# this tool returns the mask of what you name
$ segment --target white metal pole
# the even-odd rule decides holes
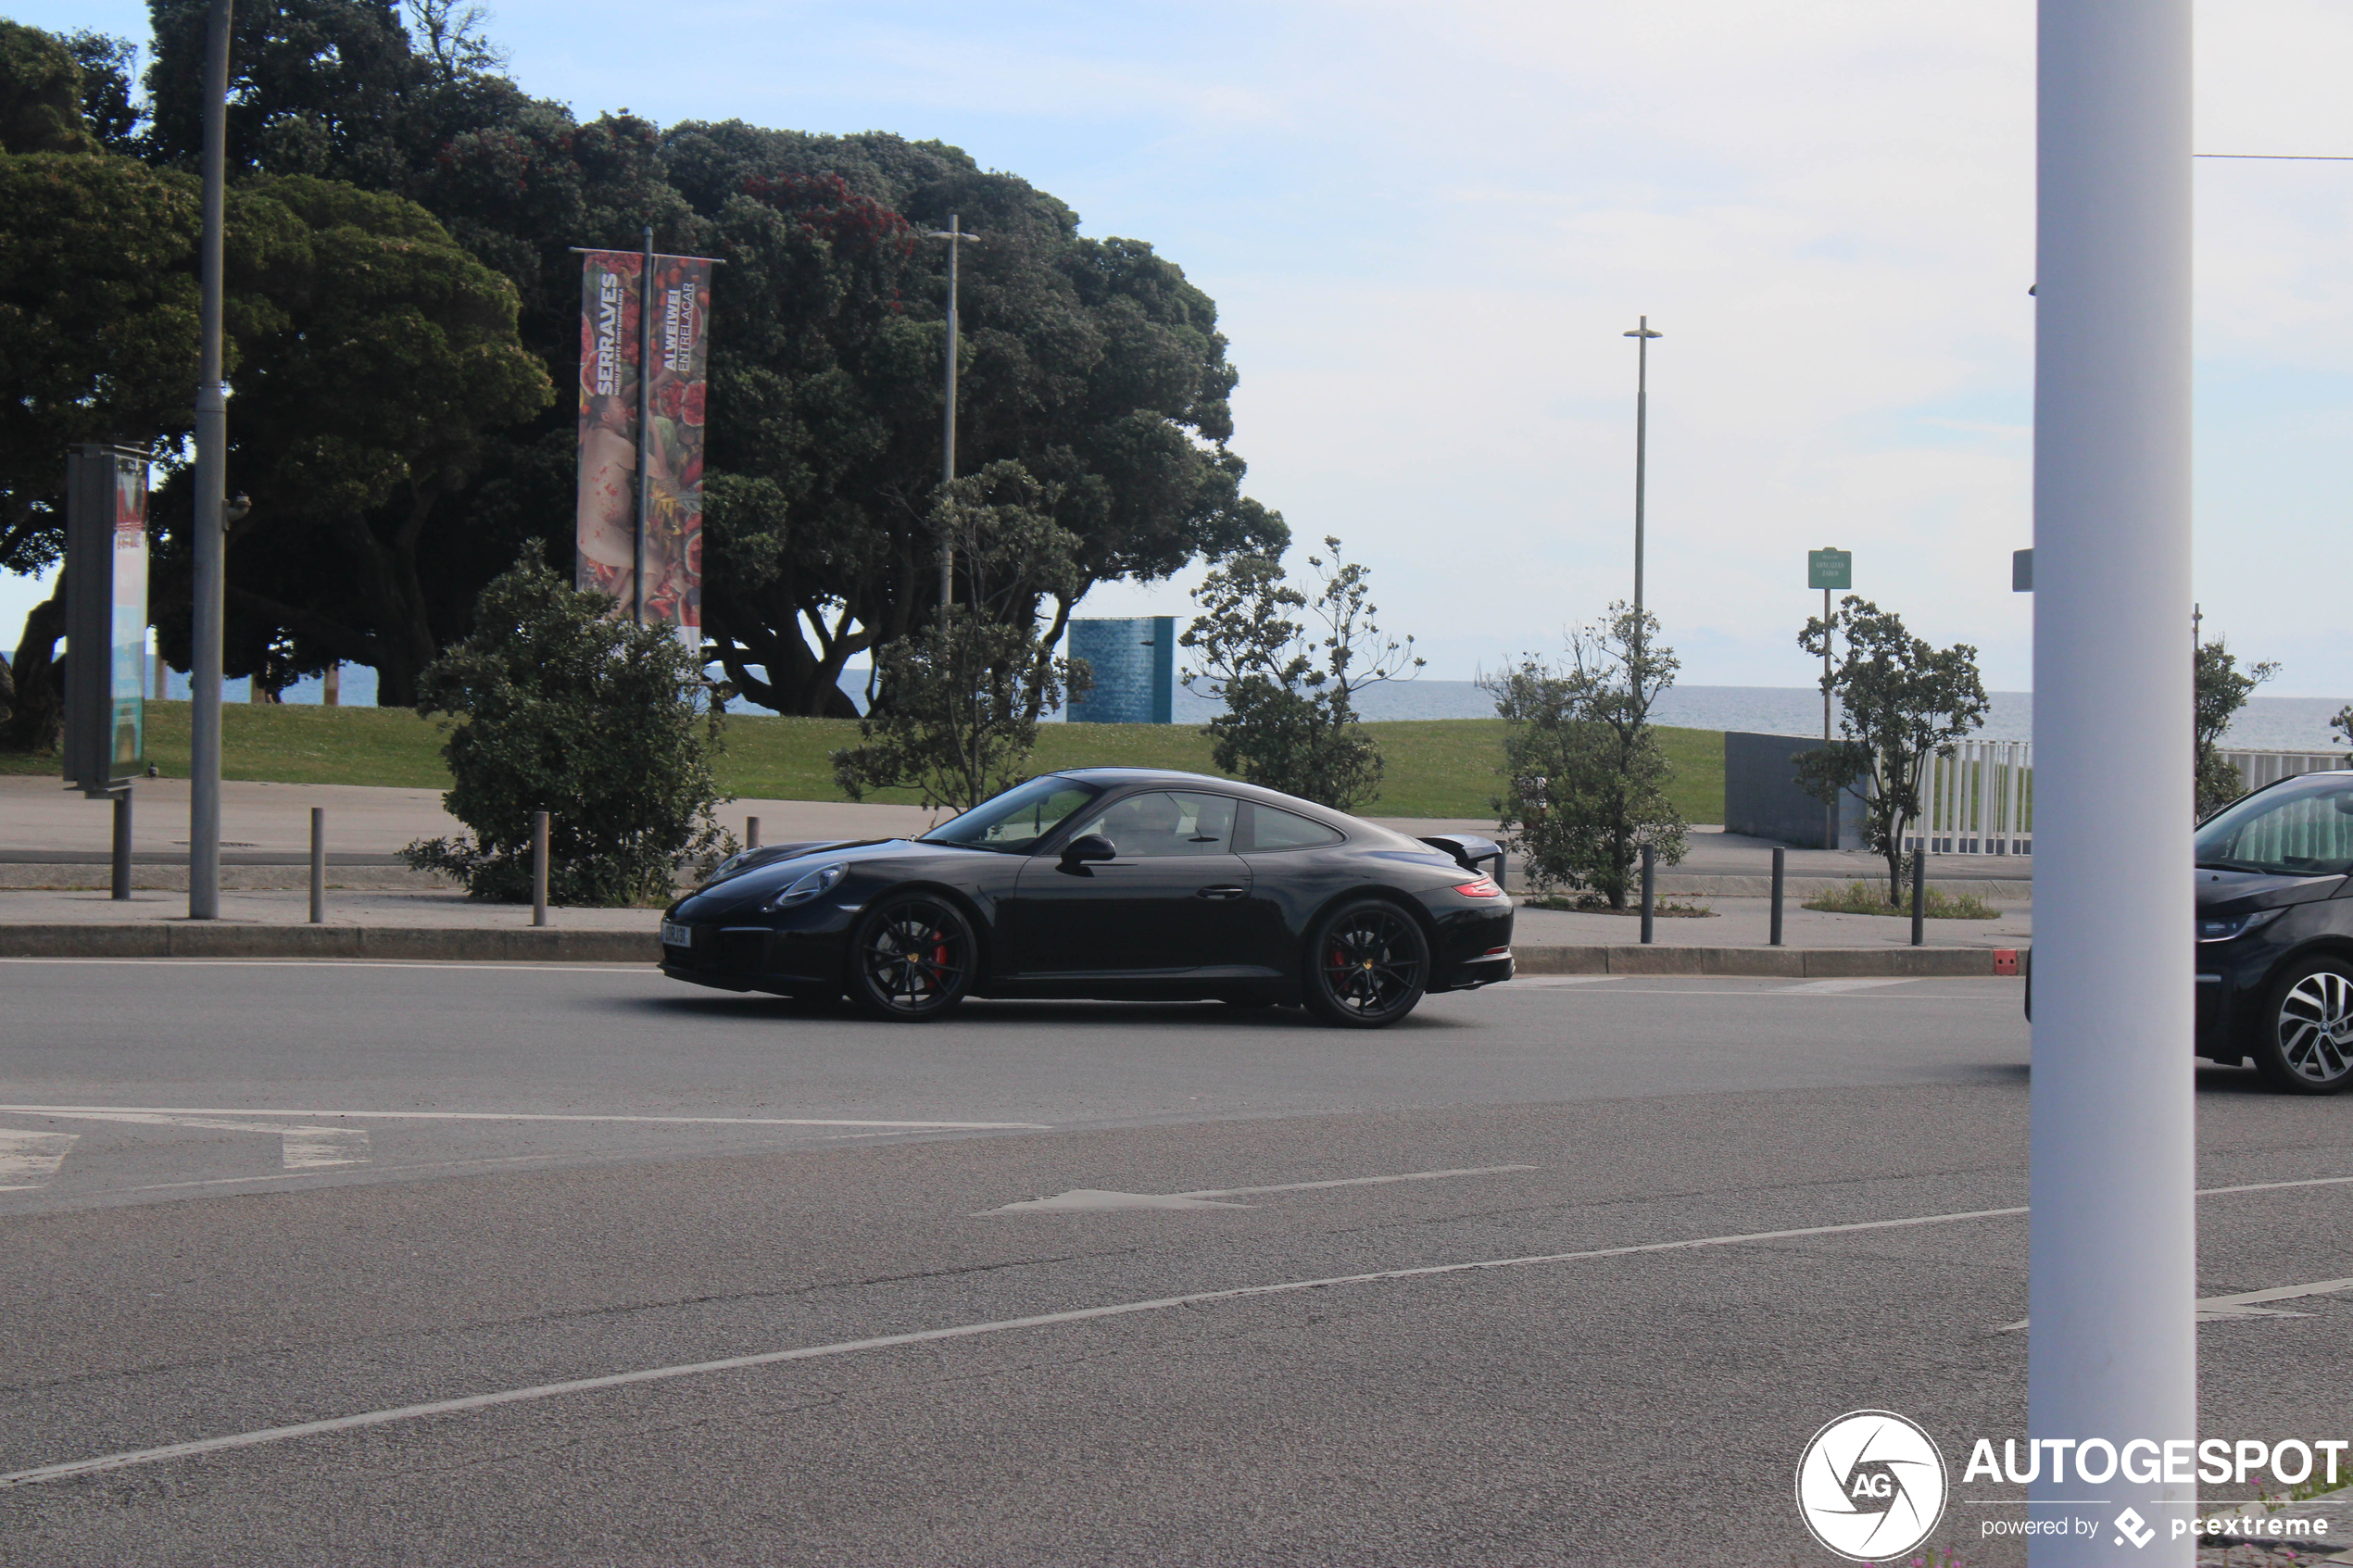
[[[2191,689],[2178,633],[2190,607],[2192,0],[2040,0],[2035,505],[2036,952],[2032,1094],[2029,1430],[2034,1439],[2179,1440],[2196,1436],[2191,800]],[[2171,1530],[2195,1509],[2195,1482],[2061,1479],[2045,1464],[2030,1491],[2038,1519],[2091,1512],[2056,1499],[2102,1498],[2097,1533],[2032,1537],[2032,1563],[2192,1564],[2196,1535]],[[2144,1550],[2114,1522],[2129,1508],[2157,1532]]]

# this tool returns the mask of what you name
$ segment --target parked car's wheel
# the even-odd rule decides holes
[[[1395,904],[1370,898],[1340,906],[1318,923],[1309,941],[1303,987],[1305,1007],[1326,1022],[1349,1027],[1379,1027],[1395,1022],[1412,1011],[1426,991],[1429,966],[1428,946],[1417,922]]]
[[[2337,959],[2307,960],[2289,968],[2272,986],[2254,1035],[2252,1057],[2264,1076],[2277,1087],[2295,1093],[2331,1094],[2353,1085],[2353,967]]]
[[[972,925],[961,910],[944,897],[913,893],[880,901],[862,920],[851,943],[848,981],[851,999],[868,1013],[898,1021],[922,1021],[938,1017],[954,1008],[971,991],[979,948]]]

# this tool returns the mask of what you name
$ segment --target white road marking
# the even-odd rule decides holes
[[[1918,977],[1907,976],[1890,978],[1842,978],[1810,981],[1776,988],[1763,994],[1776,996],[1808,995],[1840,995],[1871,990],[1910,983]]]
[[[1315,1289],[1722,1247],[1920,1227],[2026,1215],[2026,1206],[1853,1223],[1394,1270],[1218,1290],[654,1368],[535,1386],[132,1450],[0,1474],[0,1490],[176,1459],[406,1421],[688,1376],[1135,1314],[1220,1301],[1282,1295]],[[2351,1183],[2352,1176],[2204,1189],[2198,1197]]]
[[[347,1110],[256,1109],[232,1110],[18,1105],[0,1105],[0,1112],[103,1120],[234,1116],[284,1116],[359,1121],[414,1120],[855,1127],[916,1130],[1048,1130],[1051,1124],[1021,1123],[984,1123],[835,1119],[479,1111]]]
[[[0,1130],[0,1191],[31,1190],[43,1186],[57,1172],[79,1135],[57,1133]]]
[[[1396,1174],[1315,1181],[1278,1185],[1196,1191],[1176,1195],[1193,1198],[1213,1198],[1347,1186],[1366,1185],[1525,1172],[1539,1169],[1535,1165],[1515,1164],[1491,1167],[1441,1170]]]
[[[89,1108],[1,1108],[6,1110],[69,1119],[256,1134],[280,1138],[283,1166],[291,1171],[364,1162],[368,1160],[369,1135],[365,1130],[306,1126],[294,1127],[225,1120],[212,1114],[181,1114],[141,1110],[104,1110]]]
[[[1192,1210],[1208,1208],[1242,1209],[1252,1206],[1213,1200],[1265,1194],[1524,1172],[1539,1168],[1531,1165],[1506,1165],[1495,1167],[1437,1171],[1222,1189],[1210,1189],[1169,1195],[1141,1194],[1099,1189],[1076,1189],[1051,1197],[1011,1203],[985,1213],[1051,1211],[1101,1211],[1118,1210]]]
[[[294,1128],[281,1132],[282,1163],[289,1172],[368,1162],[370,1159],[370,1135],[363,1129]]]
[[[2299,1286],[2284,1286],[2197,1299],[2196,1303],[2196,1321],[2199,1323],[2259,1319],[2307,1318],[2314,1314],[2267,1308],[2261,1303],[2353,1290],[2353,1279],[2337,1279]],[[2007,1333],[2028,1330],[2031,1319],[2002,1325],[1995,1332]]]
[[[1123,1210],[1171,1210],[1242,1209],[1250,1205],[1203,1200],[1184,1195],[1140,1194],[1098,1189],[1075,1189],[1055,1196],[1011,1203],[983,1213],[1056,1211],[1102,1211]]]

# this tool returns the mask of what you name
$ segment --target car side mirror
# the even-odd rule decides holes
[[[1063,868],[1073,868],[1086,863],[1109,861],[1116,858],[1117,851],[1112,841],[1100,834],[1086,834],[1074,838],[1063,848],[1061,855],[1061,863]]]

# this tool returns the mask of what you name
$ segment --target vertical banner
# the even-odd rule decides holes
[[[590,250],[584,254],[580,362],[576,531],[576,587],[613,595],[625,611],[634,601],[637,425],[637,347],[642,258],[636,252]]]
[[[113,464],[112,500],[109,690],[112,743],[110,773],[115,779],[130,776],[143,767],[148,586],[148,537],[146,529],[148,462],[120,454]]]
[[[637,251],[584,251],[576,530],[578,587],[614,595],[625,613],[636,600],[638,465],[641,450],[645,465],[645,613],[648,622],[673,625],[686,639],[699,645],[702,506],[708,327],[712,261],[657,254],[649,279]],[[652,358],[648,429],[638,430],[640,311],[652,311],[648,334]]]
[[[707,359],[706,342],[712,263],[702,258],[657,256],[648,297],[656,313],[650,341],[653,357],[649,429],[647,433],[646,613],[648,621],[674,625],[694,647],[700,649],[701,537]]]

